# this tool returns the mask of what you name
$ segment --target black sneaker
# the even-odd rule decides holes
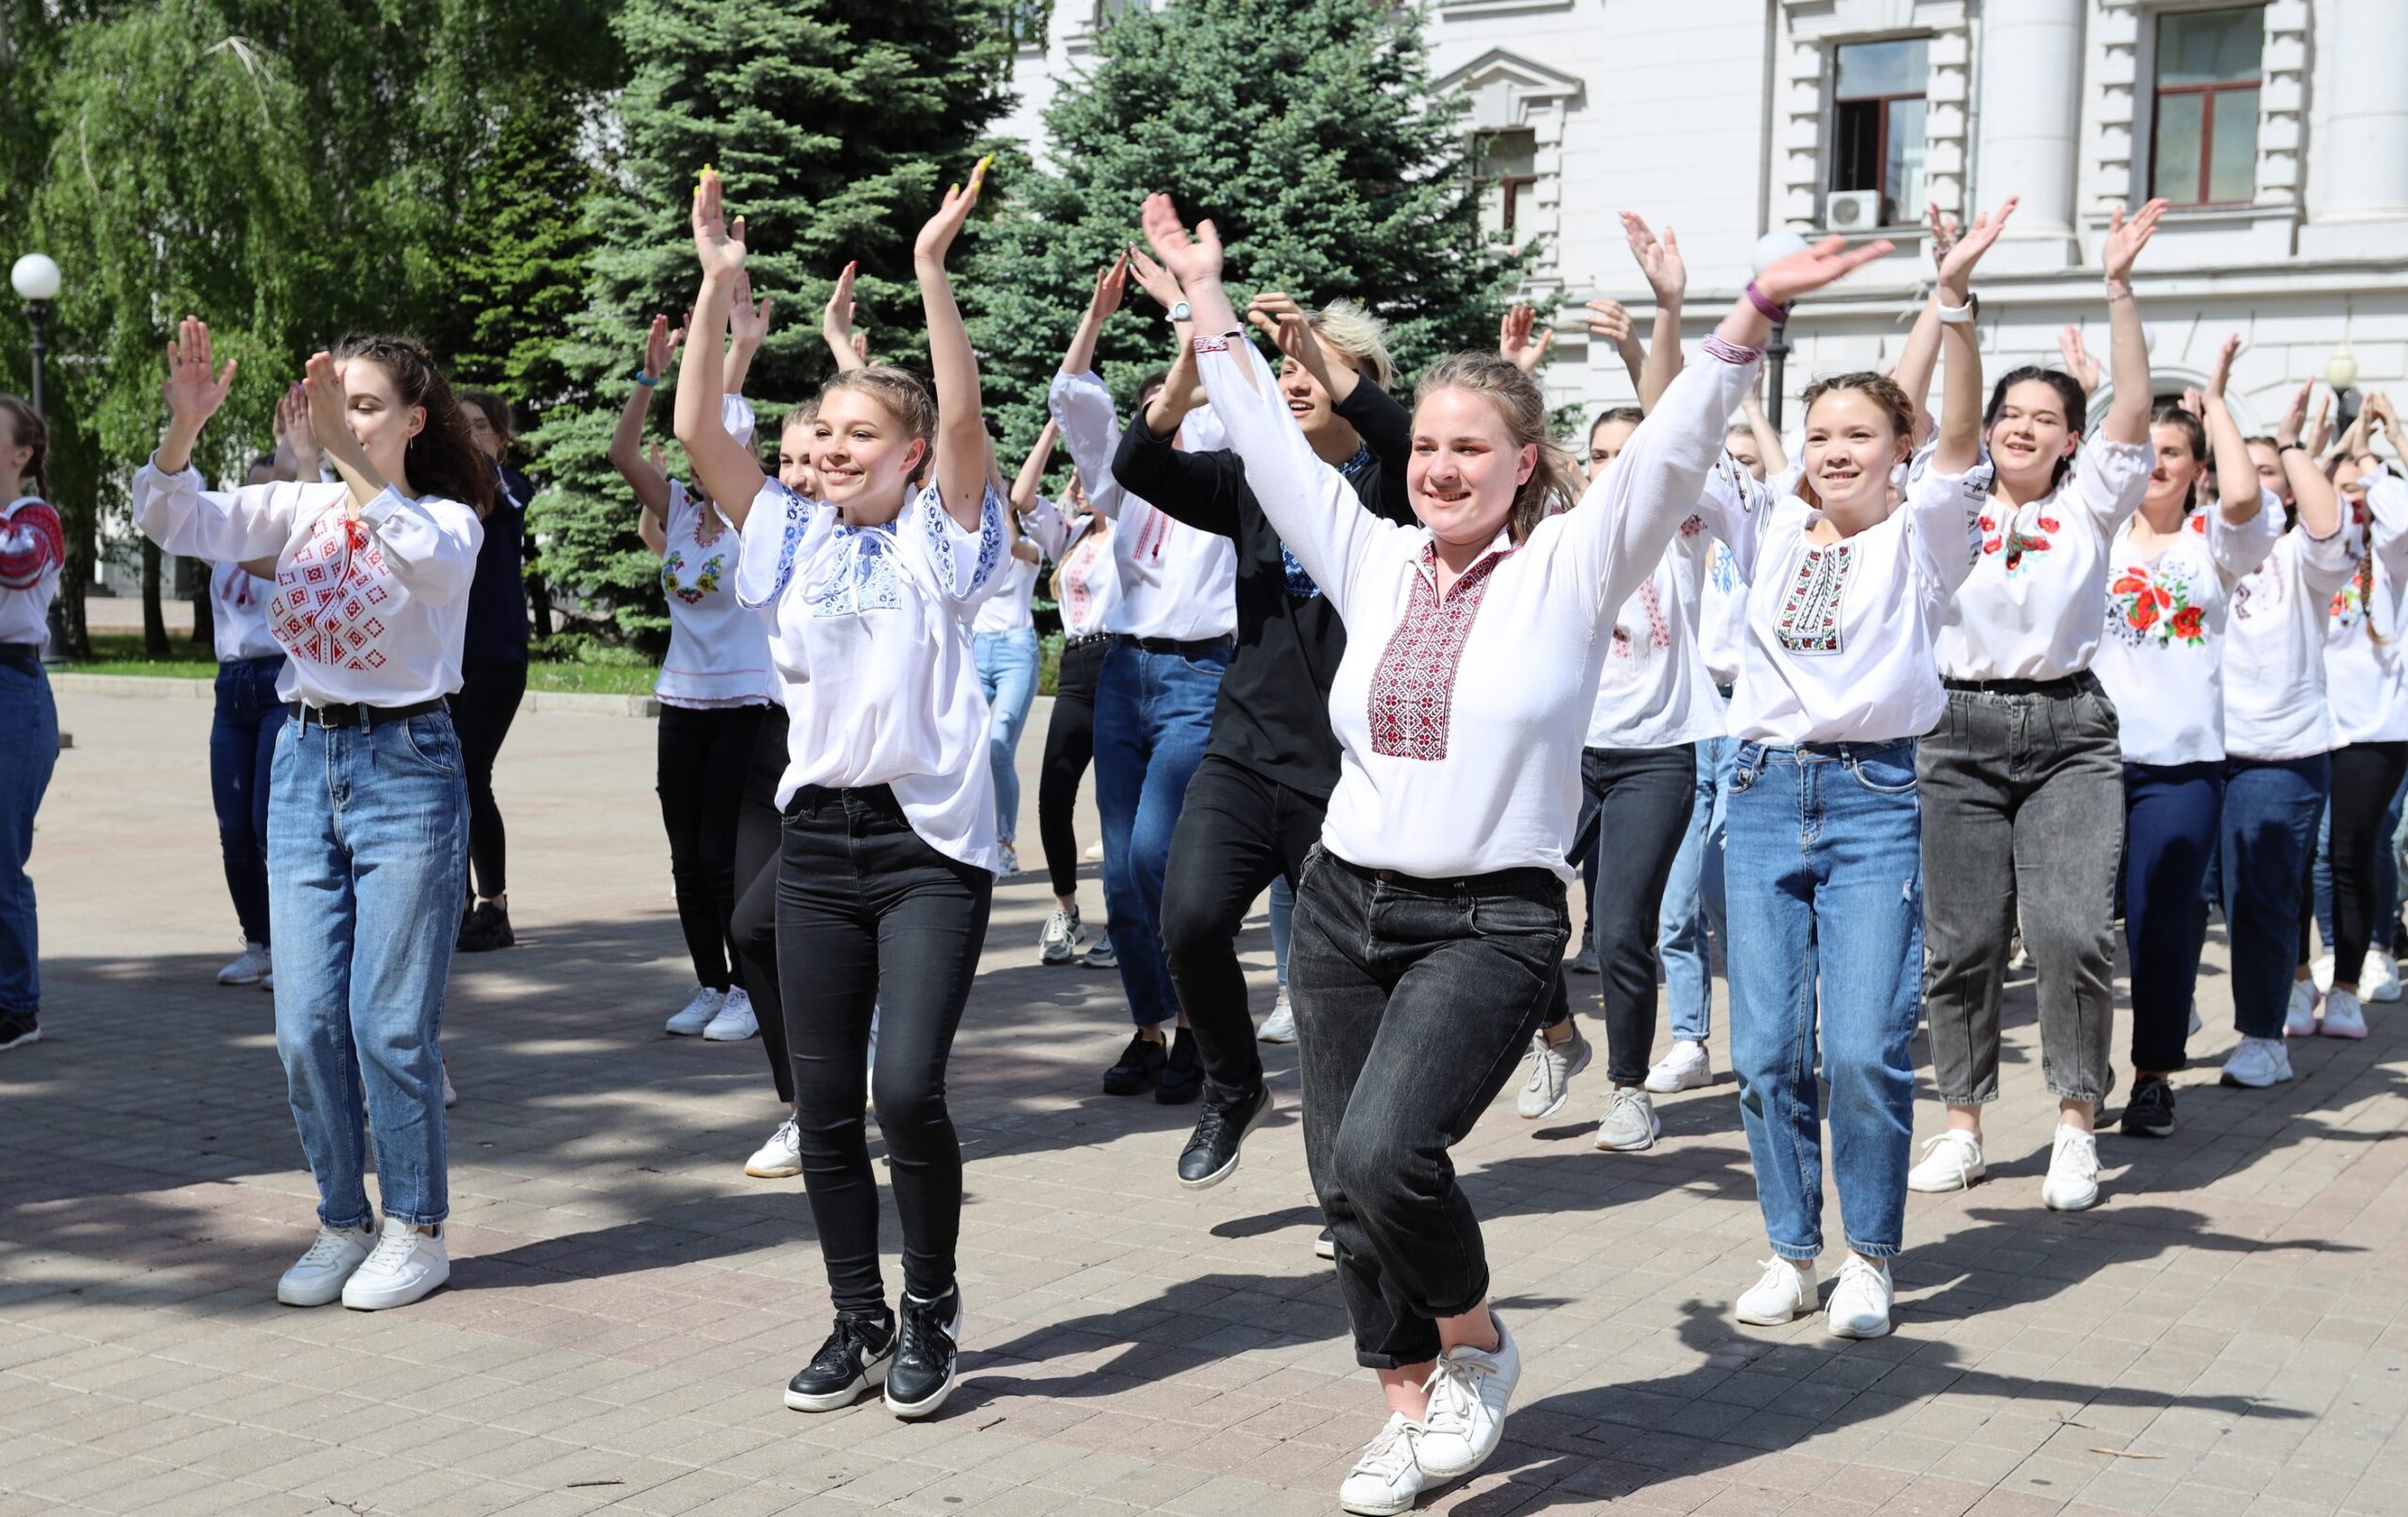
[[[958,1286],[935,1302],[918,1302],[906,1295],[902,1306],[898,1342],[885,1379],[884,1402],[900,1418],[916,1419],[934,1413],[953,1389],[958,1372],[958,1342],[962,1323],[961,1293]]]
[[[38,1041],[40,1035],[37,1013],[33,1011],[0,1011],[0,1051]]]
[[[863,1390],[877,1387],[884,1382],[895,1346],[896,1329],[891,1317],[869,1318],[839,1314],[831,1334],[811,1362],[792,1378],[783,1398],[786,1407],[804,1412],[832,1411],[850,1405]]]
[[[1333,1229],[1324,1226],[1318,1235],[1314,1247],[1314,1252],[1318,1257],[1327,1260],[1334,1260],[1336,1256],[1336,1245]]]
[[[1170,1046],[1155,1092],[1156,1100],[1164,1104],[1183,1104],[1196,1099],[1201,1095],[1203,1081],[1192,1032],[1182,1029],[1176,1034]]]
[[[1117,1062],[1105,1072],[1102,1088],[1107,1095],[1125,1096],[1140,1094],[1154,1085],[1163,1073],[1166,1057],[1163,1042],[1146,1037],[1142,1033],[1134,1035]]]
[[[2120,1119],[2120,1130],[2129,1136],[2162,1137],[2170,1135],[2176,1128],[2175,1098],[2169,1082],[2161,1077],[2145,1075],[2139,1078]]]
[[[515,938],[506,909],[488,901],[480,904],[464,919],[454,951],[473,953],[515,946]]]
[[[2390,940],[2390,949],[2395,958],[2408,958],[2408,921],[2394,921]]]
[[[1268,1117],[1273,1104],[1266,1086],[1258,1086],[1248,1098],[1228,1109],[1208,1105],[1197,1121],[1192,1136],[1178,1161],[1178,1178],[1181,1187],[1196,1191],[1217,1185],[1238,1168],[1243,1141]]]

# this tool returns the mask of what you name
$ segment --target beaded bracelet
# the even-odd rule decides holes
[[[648,375],[640,371],[633,375],[634,383],[648,387],[657,387],[659,382],[658,377]]]

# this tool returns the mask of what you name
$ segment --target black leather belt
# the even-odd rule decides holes
[[[1123,634],[1113,634],[1114,640],[1151,653],[1186,657],[1206,656],[1232,652],[1235,640],[1231,637],[1185,641],[1158,638],[1140,638]]]
[[[8,664],[30,671],[39,669],[40,665],[41,645],[33,643],[0,643],[0,664]]]
[[[1112,640],[1113,635],[1106,633],[1092,633],[1066,638],[1064,652],[1080,647],[1105,643]]]
[[[448,709],[446,700],[438,698],[399,706],[380,706],[354,703],[334,703],[313,706],[298,702],[288,703],[288,712],[309,724],[327,728],[373,727],[405,719],[418,715],[442,712]]]
[[[2056,696],[2084,693],[2098,688],[2096,677],[2086,671],[2046,680],[2019,679],[1968,680],[1943,677],[1941,683],[1946,690],[1972,693],[1991,693],[2024,696]]]

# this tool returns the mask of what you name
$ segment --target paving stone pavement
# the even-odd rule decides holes
[[[739,1163],[779,1117],[758,1050],[659,1035],[687,988],[653,798],[650,723],[574,714],[522,716],[499,766],[522,947],[456,966],[445,1044],[463,1099],[451,1115],[453,1283],[422,1304],[381,1315],[277,1307],[272,1283],[310,1235],[312,1193],[284,1104],[267,996],[211,983],[233,945],[206,791],[206,703],[80,694],[60,703],[73,738],[41,815],[35,860],[45,926],[45,1039],[0,1061],[0,1517],[27,1512],[826,1514],[1320,1514],[1382,1413],[1370,1376],[1354,1366],[1302,1165],[1292,1049],[1265,1051],[1280,1110],[1228,1184],[1189,1195],[1171,1176],[1194,1110],[1101,1097],[1097,1079],[1126,1035],[1115,976],[1036,965],[1042,877],[1006,885],[952,1067],[952,1103],[969,1164],[960,1272],[969,1307],[963,1383],[939,1418],[901,1425],[875,1403],[820,1417],[786,1412],[779,1390],[824,1335],[829,1307],[800,1181],[746,1180]],[[1734,1325],[1727,1306],[1765,1252],[1731,1081],[1664,1101],[1665,1142],[1644,1156],[1594,1152],[1595,1075],[1559,1118],[1524,1124],[1506,1095],[1457,1152],[1528,1366],[1499,1455],[1424,1507],[1481,1517],[1592,1512],[2022,1517],[2169,1510],[2185,1517],[2408,1512],[2408,1270],[2402,1270],[2408,1007],[2371,1007],[2372,1036],[2297,1049],[2298,1082],[2268,1094],[2217,1089],[2213,1066],[2232,1041],[2221,970],[2202,983],[2202,1067],[2180,1078],[2182,1130],[2162,1144],[2105,1138],[2106,1202],[2072,1217],[2039,1205],[2054,1104],[2042,1093],[2028,978],[2017,981],[1988,1181],[1964,1195],[1911,1197],[1896,1335],[1872,1343]],[[1267,937],[1258,917],[1244,940],[1260,1010],[1271,999]]]

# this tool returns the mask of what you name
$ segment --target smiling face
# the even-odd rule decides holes
[[[1854,389],[1832,389],[1816,396],[1808,412],[1804,438],[1804,478],[1811,483],[1825,511],[1878,514],[1887,509],[1892,469],[1907,458],[1910,441],[1899,432],[1891,412],[1866,392]]]
[[[1307,436],[1318,435],[1335,421],[1332,396],[1301,363],[1291,357],[1281,357],[1277,384],[1285,404]],[[1332,346],[1323,345],[1329,360],[1359,374],[1361,369],[1353,357]]]
[[[789,489],[807,499],[819,498],[820,482],[810,460],[815,428],[812,420],[799,414],[788,419],[782,432],[778,459],[778,479]]]
[[[2206,476],[2206,462],[2194,450],[2193,440],[2187,430],[2177,423],[2156,422],[2150,427],[2150,441],[2155,461],[2144,503],[2150,506],[2187,505],[2193,498],[2194,487]]]
[[[927,440],[911,435],[895,416],[874,396],[860,389],[833,388],[824,394],[813,430],[809,465],[816,471],[821,498],[839,508],[848,525],[878,525],[898,516],[909,498],[911,482],[929,451]]]
[[[398,483],[405,478],[404,464],[408,443],[424,428],[427,413],[423,406],[404,404],[392,375],[383,365],[370,358],[336,359],[335,370],[343,390],[346,426],[384,478]]]
[[[2044,493],[2051,488],[2058,460],[2070,456],[2079,441],[2069,423],[2065,404],[2055,387],[2043,380],[2022,380],[2009,387],[1988,433],[1988,445],[2001,481],[2026,497]]]
[[[1530,477],[1538,463],[1537,443],[1516,444],[1499,408],[1487,398],[1464,388],[1441,387],[1421,398],[1414,416],[1413,450],[1407,471],[1410,498],[1418,518],[1442,541],[1452,545],[1484,545],[1507,526],[1518,487]]]

